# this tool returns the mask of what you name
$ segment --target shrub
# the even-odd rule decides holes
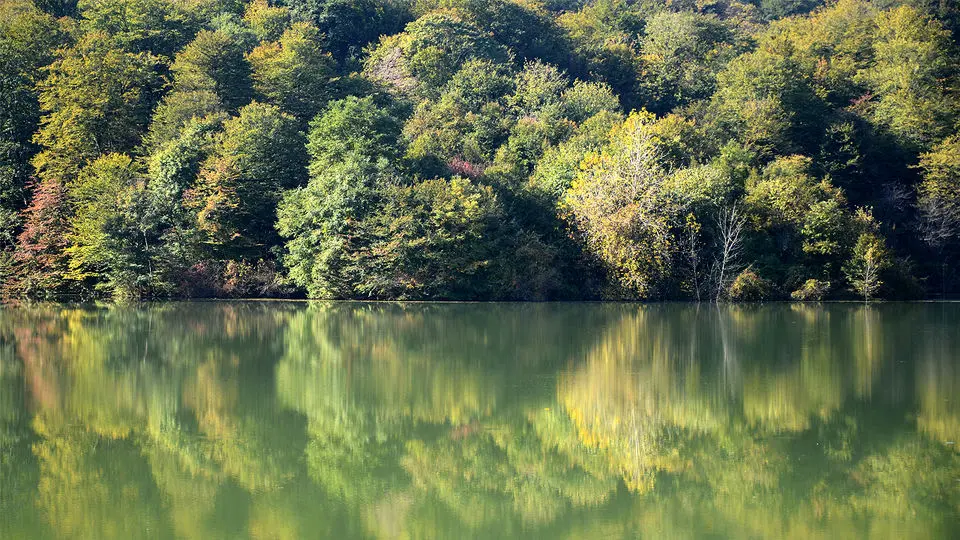
[[[800,288],[791,293],[791,298],[800,301],[820,301],[828,294],[831,284],[829,281],[823,281],[815,279],[807,279]]]
[[[743,302],[760,301],[769,298],[772,290],[771,283],[767,280],[762,278],[751,268],[747,268],[740,273],[729,287],[728,294],[730,300]]]

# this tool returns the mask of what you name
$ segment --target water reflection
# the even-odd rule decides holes
[[[140,538],[467,537],[627,537],[906,538],[957,537],[960,512],[960,362],[960,304],[712,306],[221,303],[78,309],[41,306],[0,310],[0,537]]]

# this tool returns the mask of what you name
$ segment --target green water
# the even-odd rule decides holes
[[[958,538],[960,528],[960,304],[707,306],[594,304],[529,305],[461,304],[250,303],[182,303],[113,308],[35,307],[0,310],[0,538],[724,538]]]

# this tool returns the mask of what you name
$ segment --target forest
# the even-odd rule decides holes
[[[0,0],[0,279],[5,300],[284,297],[391,300],[650,300],[739,301],[952,297],[960,288],[960,3],[943,0]]]

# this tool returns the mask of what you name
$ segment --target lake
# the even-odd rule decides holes
[[[773,305],[599,304],[389,304],[278,302],[198,302],[116,307],[35,306],[0,310],[0,538],[691,538],[960,538],[960,303]]]

